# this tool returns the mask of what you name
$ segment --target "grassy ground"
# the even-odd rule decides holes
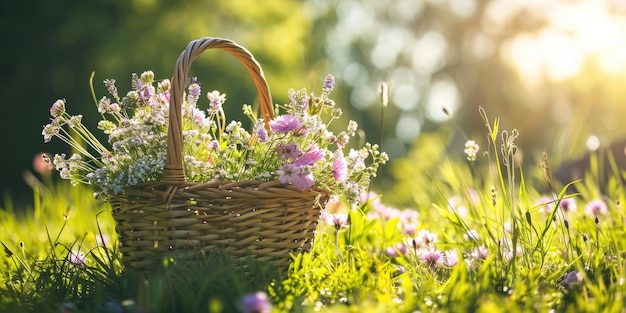
[[[351,211],[339,203],[327,207],[328,211],[318,227],[315,244],[311,252],[296,256],[288,272],[281,275],[265,264],[248,264],[251,275],[247,275],[232,265],[227,256],[215,251],[199,261],[166,260],[162,271],[148,278],[123,267],[116,246],[114,224],[108,205],[93,200],[89,188],[75,187],[45,179],[43,183],[30,178],[34,190],[33,207],[13,208],[9,202],[0,211],[0,237],[5,253],[0,259],[0,312],[253,312],[249,295],[256,295],[258,313],[270,306],[277,312],[626,312],[626,246],[623,185],[617,174],[602,192],[597,187],[598,173],[591,171],[584,181],[564,186],[550,180],[548,161],[540,166],[545,180],[526,177],[516,163],[515,133],[499,131],[497,121],[488,128],[493,151],[481,151],[476,162],[466,161],[463,155],[437,158],[432,167],[420,174],[398,179],[393,191],[381,196],[370,194],[358,209]],[[404,161],[415,170],[435,146],[419,146]],[[396,197],[405,199],[414,196],[409,208],[394,208]]]

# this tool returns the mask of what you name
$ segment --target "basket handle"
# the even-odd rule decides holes
[[[178,59],[175,66],[171,87],[167,144],[167,153],[162,182],[180,183],[185,182],[182,147],[182,106],[186,79],[191,65],[194,59],[207,49],[221,49],[236,57],[245,67],[252,77],[258,93],[262,118],[267,128],[269,121],[275,116],[269,88],[263,72],[260,66],[253,56],[247,49],[228,39],[209,37],[205,37],[190,42]]]

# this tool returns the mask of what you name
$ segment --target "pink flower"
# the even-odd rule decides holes
[[[297,159],[301,154],[302,153],[300,149],[297,145],[293,144],[289,144],[285,145],[281,144],[276,148],[276,152],[280,154],[280,158],[283,159]]]
[[[444,253],[444,259],[443,264],[448,267],[454,267],[457,263],[458,265],[458,251],[454,249],[453,250],[449,250],[445,252]]]
[[[292,182],[297,172],[299,172],[299,168],[296,166],[292,164],[284,164],[277,172],[279,180],[284,184],[287,184]]]
[[[300,170],[297,174],[293,179],[291,183],[297,187],[302,190],[306,190],[314,185],[314,179],[313,175],[310,171],[310,168],[307,166],[303,166],[299,168]]]
[[[278,177],[282,184],[293,184],[298,188],[302,190],[308,189],[314,185],[314,178],[309,165],[300,166],[292,164],[285,164],[277,171]]]
[[[586,205],[585,209],[585,213],[592,218],[594,218],[599,215],[607,215],[608,213],[608,209],[604,201],[603,201],[599,199],[596,199],[591,201]]]
[[[420,230],[417,235],[414,239],[414,244],[418,247],[424,247],[429,245],[429,244],[437,242],[438,238],[439,237],[435,234],[427,230]]]
[[[325,154],[324,151],[320,150],[315,146],[307,152],[301,155],[295,162],[295,164],[300,166],[305,165],[311,165],[320,160],[324,158]]]
[[[340,182],[341,182],[345,181],[348,177],[348,170],[347,163],[340,150],[336,150],[333,162],[333,175],[334,179]]]
[[[560,207],[564,213],[573,212],[575,212],[577,209],[577,204],[576,199],[572,198],[563,198],[560,203]]]
[[[537,205],[542,205],[543,207],[542,206],[543,211],[547,214],[550,214],[554,208],[554,202],[552,198],[547,196],[544,196],[537,200]]]
[[[288,114],[284,115],[281,115],[275,118],[274,120],[270,121],[270,128],[274,131],[282,133],[286,133],[292,131],[298,131],[302,128],[302,124],[300,122],[295,116]]]
[[[473,259],[481,260],[485,260],[488,256],[489,255],[489,251],[487,249],[484,245],[480,245],[480,246],[471,251],[471,253],[470,254]]]
[[[387,247],[385,253],[387,256],[391,257],[395,257],[399,256],[404,255],[408,252],[408,248],[406,244],[402,243],[397,243],[393,246]]]
[[[320,218],[330,225],[335,225],[336,229],[340,229],[348,226],[348,214],[344,213],[328,213],[327,211],[323,211]]]
[[[432,268],[434,268],[442,263],[444,257],[443,253],[435,248],[431,247],[427,247],[429,248],[420,249],[417,253],[417,255],[420,261],[425,264]]]

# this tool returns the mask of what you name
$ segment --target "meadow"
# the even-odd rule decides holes
[[[115,225],[108,204],[93,199],[93,190],[83,186],[73,187],[48,175],[26,177],[33,191],[32,207],[16,207],[8,200],[0,211],[0,239],[4,253],[0,258],[0,312],[626,312],[626,241],[624,219],[624,187],[620,170],[615,167],[607,174],[598,169],[602,158],[591,157],[589,170],[584,179],[563,184],[551,177],[554,166],[547,155],[537,166],[522,169],[518,163],[517,130],[502,130],[498,119],[490,119],[481,111],[486,123],[485,136],[454,150],[443,149],[447,142],[441,135],[424,135],[407,155],[383,170],[395,172],[396,181],[382,193],[375,189],[362,196],[361,206],[353,210],[343,202],[329,203],[320,221],[312,251],[297,255],[286,272],[278,272],[269,265],[250,261],[245,272],[234,265],[226,254],[216,251],[199,260],[164,259],[162,271],[149,275],[124,268],[116,244]]]

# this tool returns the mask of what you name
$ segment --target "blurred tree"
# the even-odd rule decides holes
[[[29,194],[21,176],[23,170],[31,169],[31,163],[36,154],[45,151],[62,152],[68,148],[56,141],[44,145],[40,132],[49,119],[48,107],[58,98],[66,98],[69,112],[85,114],[86,123],[96,126],[98,117],[89,89],[89,78],[92,71],[96,73],[94,81],[97,98],[107,94],[101,82],[107,78],[116,78],[120,92],[130,89],[130,73],[151,69],[159,79],[171,77],[175,61],[190,40],[205,36],[225,37],[234,40],[249,49],[256,57],[264,69],[276,102],[286,102],[288,88],[299,88],[308,83],[307,72],[308,46],[312,44],[309,36],[310,22],[302,8],[302,2],[294,0],[278,0],[261,4],[250,0],[215,1],[113,0],[64,0],[60,1],[5,1],[0,4],[0,38],[2,42],[0,64],[3,80],[0,89],[5,104],[0,123],[5,136],[0,160],[3,166],[0,190],[9,190],[14,198]],[[223,52],[210,51],[193,65],[192,74],[198,77],[206,91],[217,89],[228,94],[228,104],[252,103],[255,99],[255,90],[251,81],[245,79],[248,75],[236,59]],[[318,77],[318,85],[323,79],[323,74]]]
[[[622,104],[626,96],[618,87],[626,71],[626,59],[617,60],[617,52],[626,50],[626,37],[621,30],[626,24],[625,6],[613,1],[596,1],[408,0],[377,1],[373,0],[308,0],[309,6],[315,8],[318,16],[316,26],[325,37],[325,49],[333,72],[347,87],[343,99],[362,112],[368,133],[377,133],[381,127],[376,85],[381,79],[391,82],[390,106],[385,110],[384,148],[394,160],[406,156],[413,159],[398,164],[396,171],[397,184],[381,183],[392,188],[420,189],[409,182],[416,179],[406,167],[421,161],[419,154],[406,151],[426,141],[416,139],[422,133],[439,130],[451,118],[442,112],[445,107],[462,129],[447,137],[433,136],[445,141],[452,154],[462,159],[463,144],[466,139],[462,133],[484,145],[486,131],[477,109],[483,105],[490,117],[501,117],[501,127],[508,129],[517,128],[521,135],[517,141],[527,165],[535,163],[544,151],[556,155],[555,162],[584,153],[587,136],[596,133],[604,144],[626,134],[626,130],[616,122],[626,117],[626,108]],[[610,58],[597,58],[602,53]]]

